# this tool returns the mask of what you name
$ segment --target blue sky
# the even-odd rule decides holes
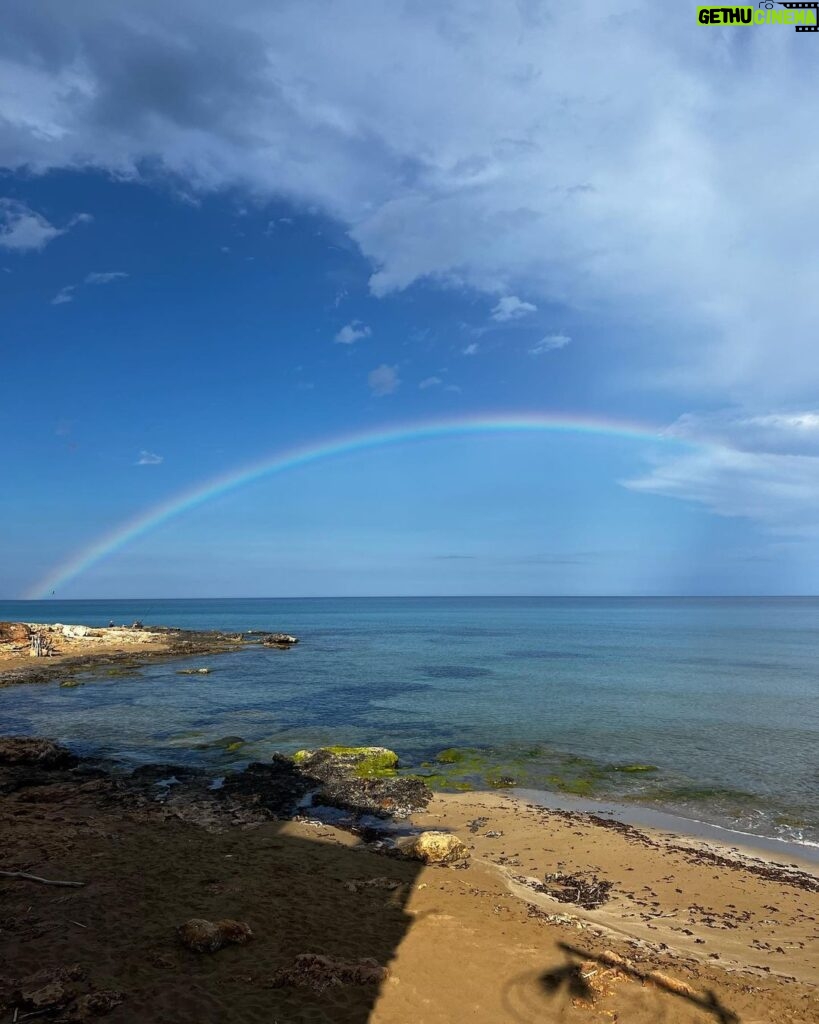
[[[220,474],[299,445],[408,423],[530,414],[644,424],[665,439],[567,433],[487,434],[410,441],[327,459],[254,482],[176,516],[61,583],[59,596],[392,594],[815,593],[819,569],[819,392],[816,177],[819,147],[794,96],[809,94],[817,76],[817,39],[782,26],[739,29],[697,26],[694,7],[663,11],[638,1],[620,14],[589,3],[424,3],[240,2],[218,12],[184,0],[172,6],[147,0],[116,9],[93,0],[33,5],[11,0],[0,46],[0,420],[5,441],[0,497],[0,597],[19,597],[120,524]]]

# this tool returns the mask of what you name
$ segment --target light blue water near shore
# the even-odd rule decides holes
[[[395,748],[409,766],[430,762],[443,747],[476,748],[519,785],[643,802],[687,816],[759,834],[819,842],[819,599],[639,599],[433,598],[427,599],[160,600],[45,602],[0,602],[0,618],[107,625],[109,619],[232,631],[283,629],[301,636],[303,643],[288,652],[256,648],[189,663],[213,668],[208,676],[179,676],[180,661],[153,665],[125,678],[89,677],[83,686],[67,690],[56,683],[0,689],[0,731],[56,736],[80,750],[134,760],[175,760],[213,765],[215,771],[284,750],[327,743],[377,743]],[[656,766],[657,771],[632,774],[611,769],[633,763]],[[230,753],[212,742],[228,735],[246,743]]]

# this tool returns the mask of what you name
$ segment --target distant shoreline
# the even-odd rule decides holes
[[[0,627],[25,627],[32,633],[40,633],[55,648],[51,656],[33,657],[29,654],[29,639],[22,637],[6,641],[0,631],[0,687],[22,684],[51,682],[57,679],[64,680],[80,673],[95,672],[113,672],[142,666],[150,662],[197,656],[211,656],[236,650],[253,641],[246,634],[231,634],[220,631],[189,630],[158,626],[133,628],[125,626],[101,627],[55,623],[0,623]]]

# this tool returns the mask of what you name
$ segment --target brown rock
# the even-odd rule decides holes
[[[426,831],[415,837],[411,837],[396,844],[396,848],[403,856],[422,861],[428,864],[446,864],[468,859],[470,855],[468,849],[458,837],[449,833],[437,831]]]
[[[15,622],[0,622],[0,643],[22,643],[27,644],[30,639],[30,629],[25,623]]]
[[[213,922],[203,919],[194,918],[187,921],[176,930],[180,940],[186,947],[196,952],[215,952],[229,944],[246,944],[253,936],[252,931],[246,923],[228,919]]]

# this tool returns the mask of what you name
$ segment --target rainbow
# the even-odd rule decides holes
[[[280,451],[249,464],[217,476],[175,495],[120,524],[52,570],[25,593],[25,599],[42,599],[132,542],[172,519],[223,494],[269,475],[347,454],[400,443],[473,434],[544,432],[598,435],[640,441],[670,441],[692,444],[659,429],[628,422],[560,415],[535,414],[482,416],[406,424],[327,439]]]

